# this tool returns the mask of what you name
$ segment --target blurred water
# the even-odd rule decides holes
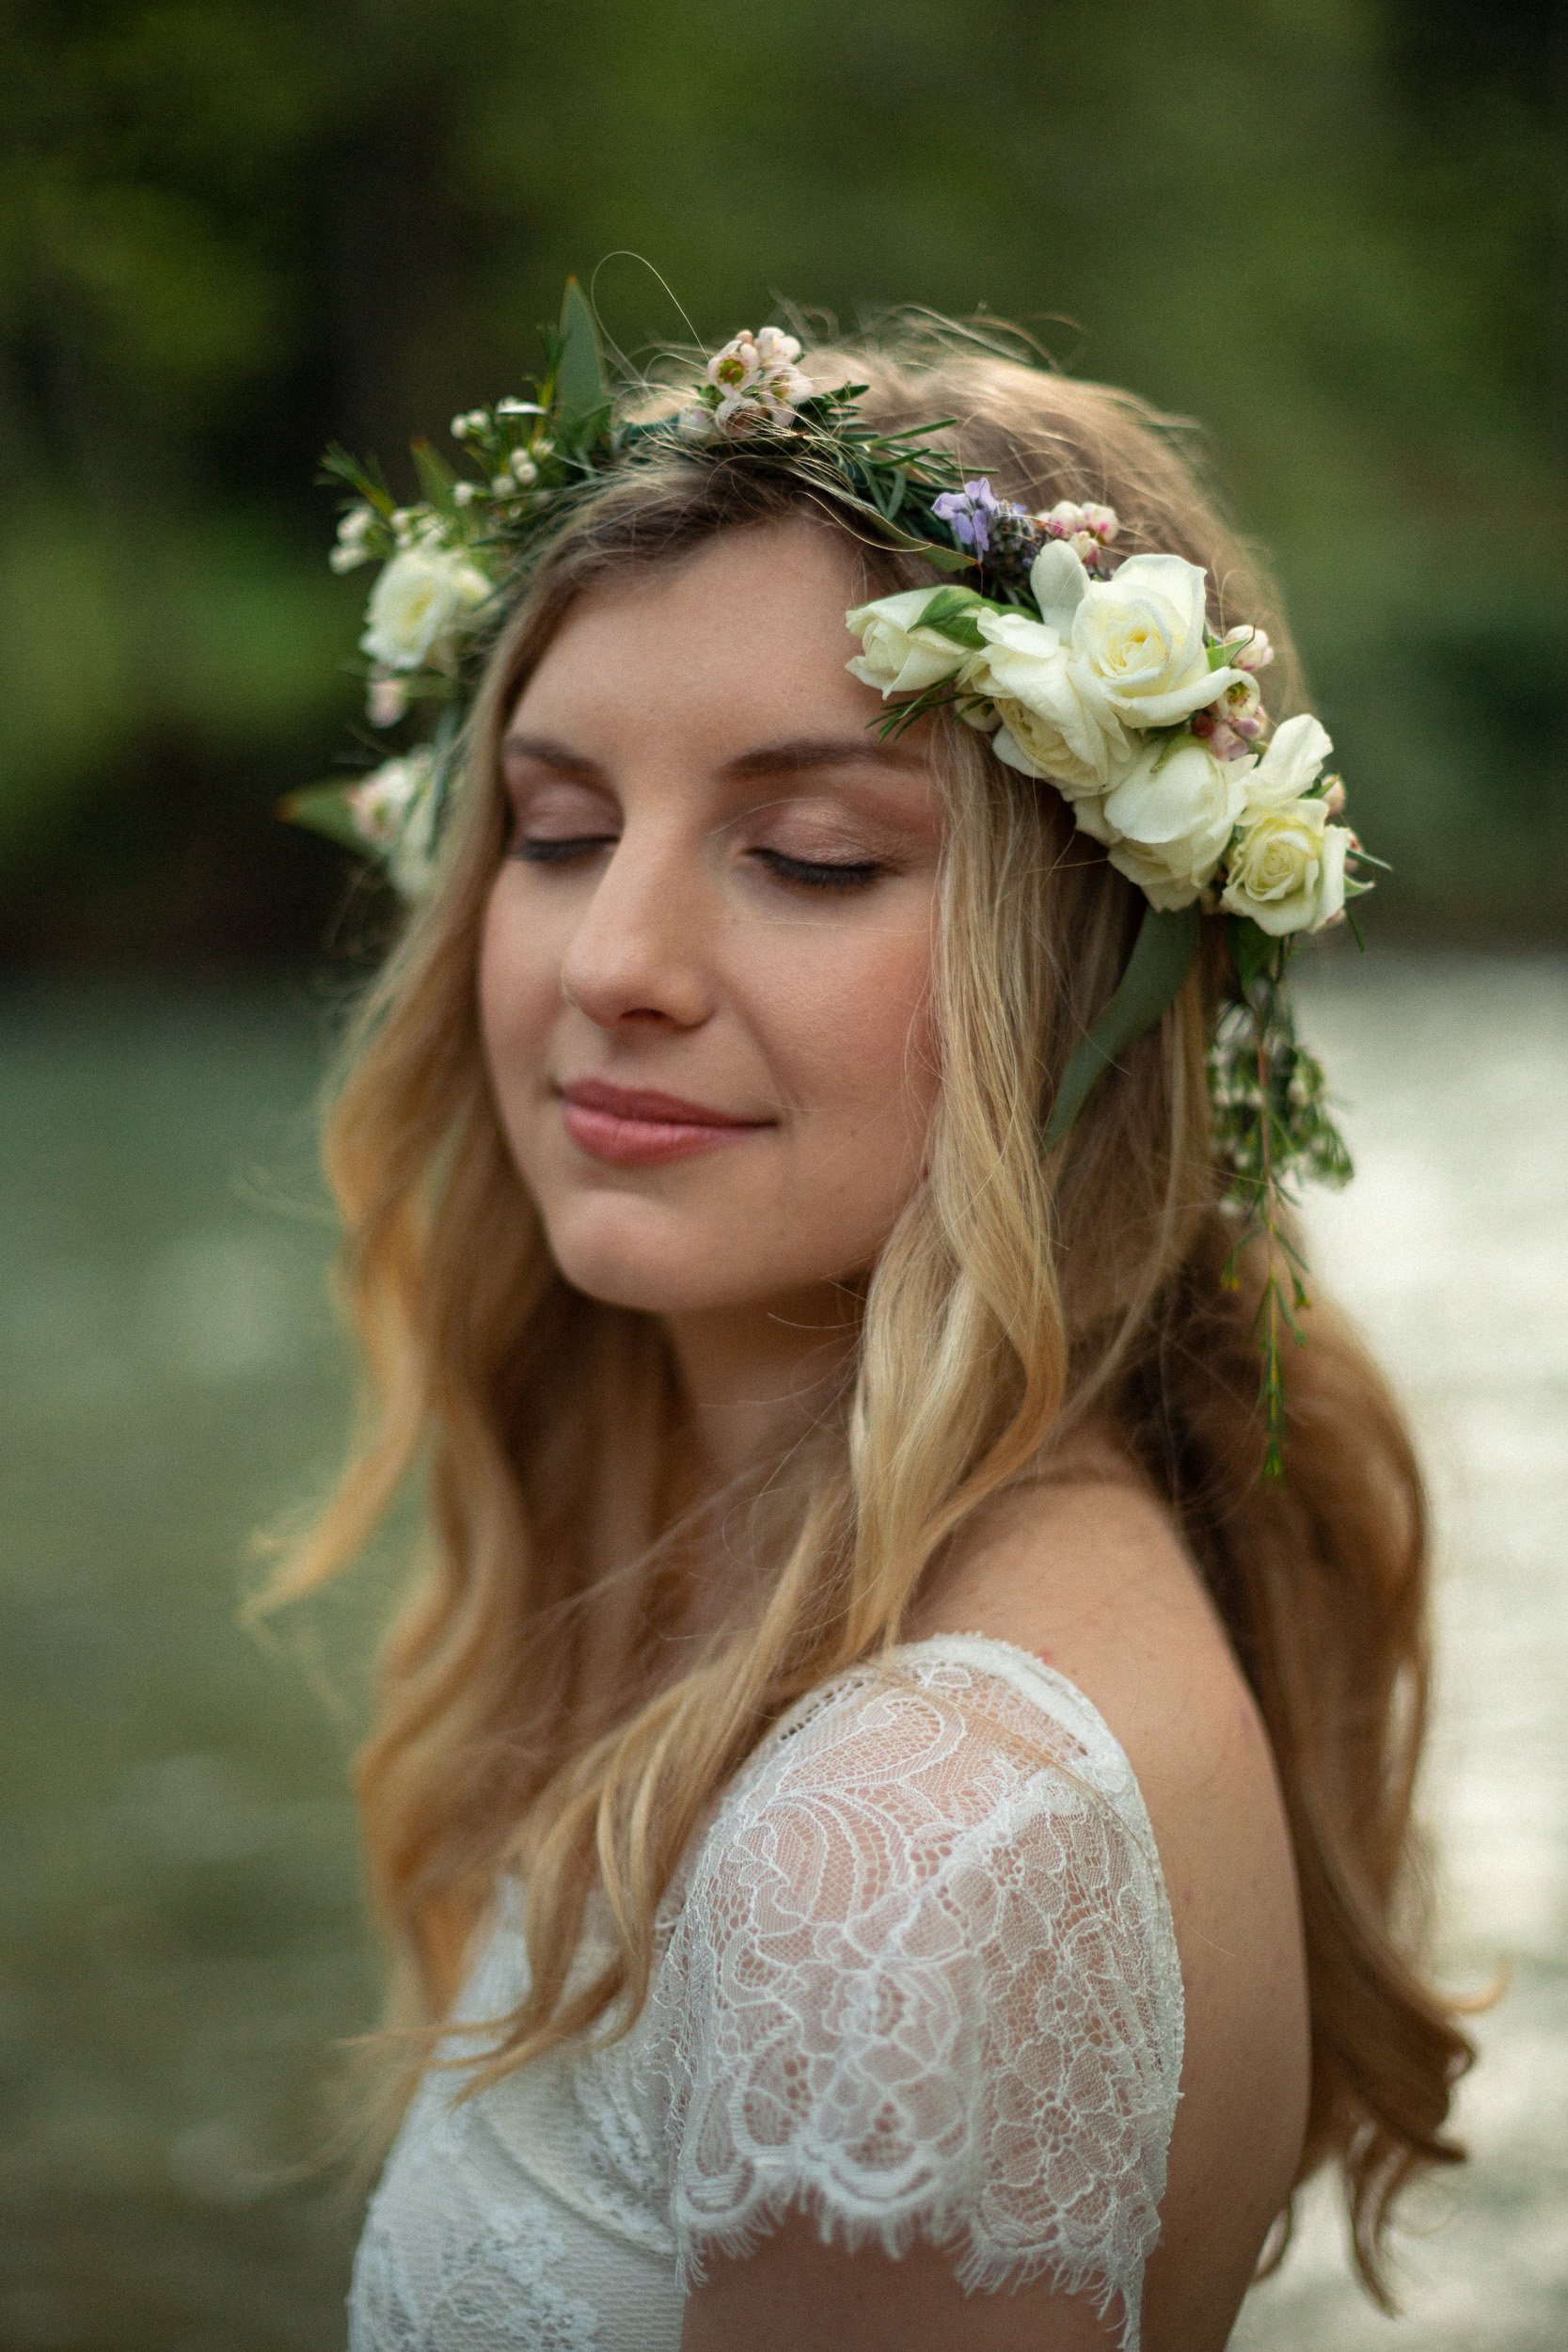
[[[375,1999],[342,1772],[363,1703],[361,1675],[341,1662],[333,1708],[293,1651],[259,1647],[234,1618],[245,1538],[325,1470],[342,1428],[347,1375],[320,1289],[330,1228],[311,1202],[309,1114],[323,1025],[308,1006],[267,996],[143,996],[15,999],[0,1017],[0,1398],[7,1432],[0,1492],[6,1555],[0,1652],[0,2062],[8,2116],[0,2155],[0,2346],[25,2352],[314,2352],[337,2346],[354,2217],[303,2164],[321,2144],[331,2041],[367,2023]],[[1559,1534],[1568,1495],[1568,965],[1512,961],[1416,964],[1383,954],[1319,975],[1307,1001],[1362,1170],[1350,1193],[1315,1205],[1318,1255],[1393,1366],[1424,1436],[1442,1525],[1441,1690],[1429,1795],[1447,1859],[1446,1965],[1470,1987],[1509,1960],[1512,1989],[1479,2026],[1484,2059],[1463,2101],[1476,2162],[1429,2198],[1404,2246],[1407,2317],[1381,2320],[1349,2284],[1328,2201],[1312,2200],[1284,2272],[1251,2297],[1233,2352],[1544,2350],[1568,2335],[1568,1609]],[[383,1577],[318,1622],[325,1656],[361,1657]]]
[[[1342,1102],[1359,1175],[1347,1192],[1312,1201],[1316,1259],[1392,1369],[1422,1438],[1438,1527],[1438,1689],[1426,1795],[1443,1865],[1443,1962],[1448,1981],[1475,1991],[1506,1970],[1506,1996],[1473,2023],[1481,2060],[1460,2095],[1459,2126],[1475,2161],[1411,2200],[1401,2249],[1402,2320],[1384,2320],[1348,2284],[1334,2201],[1315,2192],[1282,2274],[1253,2292],[1231,2352],[1339,2351],[1557,2352],[1568,2339],[1568,964],[1544,961],[1418,964],[1370,955],[1364,965],[1338,962],[1307,992],[1307,1022]]]

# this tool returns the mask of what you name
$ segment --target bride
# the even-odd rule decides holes
[[[405,754],[357,791],[360,829],[431,867],[413,918],[359,1021],[327,1146],[378,1416],[291,1580],[302,1591],[355,1554],[416,1460],[428,1474],[429,1564],[390,1636],[359,1784],[372,1888],[393,1954],[394,2099],[409,2102],[369,2215],[351,2300],[356,2352],[1087,2346],[1218,2352],[1296,2185],[1326,2162],[1343,2173],[1356,2262],[1375,2293],[1389,2200],[1416,2169],[1456,2154],[1442,2127],[1466,2046],[1402,1941],[1426,1647],[1423,1504],[1408,1438],[1376,1369],[1322,1299],[1260,1408],[1255,1333],[1275,1327],[1289,1213],[1240,1220],[1205,1058],[1236,997],[1237,908],[1272,953],[1304,868],[1272,884],[1287,752],[1318,861],[1308,930],[1344,899],[1315,721],[1270,725],[1258,689],[1266,589],[1158,421],[1129,399],[946,338],[811,358],[769,329],[721,353],[677,422],[592,423],[600,455],[557,492],[485,660],[436,856],[432,754]],[[560,458],[570,351],[552,394],[458,419],[484,479],[437,500],[431,524],[372,495],[343,526],[349,554],[385,556],[366,642],[394,718],[407,673],[459,676],[499,528],[531,513]],[[1076,624],[1141,559],[1136,658],[1181,663],[1170,599],[1196,595],[1199,686],[1156,706]],[[1081,1060],[1152,908],[1196,944],[1150,1019]],[[945,572],[911,524],[869,527],[865,482],[885,445],[949,528]],[[854,476],[790,456],[812,418],[868,432]],[[1199,802],[1180,846],[1148,815],[1180,755]],[[422,644],[395,633],[423,562],[438,612]],[[969,601],[930,602],[964,558]]]

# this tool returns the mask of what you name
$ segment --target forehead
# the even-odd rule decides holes
[[[864,568],[857,550],[832,528],[803,517],[723,532],[680,557],[656,560],[584,591],[575,601],[521,692],[518,707],[542,720],[557,704],[610,706],[639,699],[645,707],[697,709],[720,702],[794,711],[798,730],[802,692],[819,714],[827,707],[862,724],[880,708],[877,696],[849,677],[845,665],[857,647],[844,621],[847,608],[865,593]]]

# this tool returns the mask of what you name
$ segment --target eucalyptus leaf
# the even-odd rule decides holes
[[[608,405],[610,397],[595,320],[576,277],[567,279],[561,316],[559,358],[556,373],[556,409],[562,431],[569,441],[579,437],[584,422]]]
[[[328,784],[294,791],[277,803],[277,814],[282,818],[327,837],[339,845],[366,855],[370,847],[356,822],[344,785]]]
[[[421,486],[431,506],[448,519],[454,519],[459,512],[453,493],[456,476],[429,442],[421,437],[411,442],[410,447]]]
[[[1227,945],[1243,992],[1249,992],[1257,979],[1268,974],[1279,946],[1279,942],[1249,917],[1227,916],[1225,928]]]
[[[1069,1062],[1044,1133],[1042,1148],[1049,1152],[1066,1141],[1090,1091],[1118,1055],[1154,1025],[1179,993],[1192,964],[1199,934],[1200,914],[1196,903],[1172,913],[1147,908],[1127,970],[1105,1009]]]

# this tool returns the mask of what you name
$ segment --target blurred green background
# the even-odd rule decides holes
[[[1378,921],[1449,936],[1544,934],[1568,906],[1557,479],[1560,12],[1535,0],[1189,0],[1069,6],[1056,0],[772,0],[770,7],[505,0],[7,0],[0,230],[0,445],[5,518],[0,619],[8,695],[0,741],[0,953],[13,965],[293,961],[312,954],[342,891],[333,853],[270,822],[277,795],[329,770],[357,712],[344,675],[366,583],[326,573],[332,510],[311,477],[329,436],[397,462],[409,437],[527,373],[565,273],[630,247],[657,265],[706,339],[765,317],[778,293],[852,321],[866,306],[909,301],[1022,320],[1066,362],[1202,421],[1241,521],[1274,552],[1366,835],[1396,866]],[[597,281],[605,321],[627,349],[681,334],[681,318],[646,271],[619,260]]]
[[[313,1178],[311,1098],[341,1003],[382,919],[330,845],[273,821],[278,796],[329,772],[359,721],[351,656],[366,581],[328,573],[333,502],[311,480],[329,437],[399,464],[407,437],[527,374],[565,275],[626,248],[648,257],[714,342],[788,297],[839,315],[902,301],[1018,318],[1067,363],[1200,420],[1239,519],[1273,552],[1367,838],[1397,866],[1370,907],[1370,958],[1327,956],[1323,1012],[1369,1172],[1352,1193],[1358,1299],[1380,1266],[1405,1304],[1376,1333],[1418,1399],[1438,1332],[1469,1422],[1500,1432],[1479,1488],[1515,1552],[1473,1542],[1457,1585],[1540,1671],[1491,1670],[1461,1613],[1467,1696],[1499,1710],[1497,1818],[1522,1803],[1534,1905],[1509,1932],[1530,2003],[1481,2085],[1517,2083],[1524,2116],[1568,2033],[1568,1753],[1544,1662],[1568,1652],[1558,1573],[1568,1390],[1560,1314],[1565,965],[1538,957],[1568,914],[1560,520],[1562,59],[1557,12],[1518,0],[1255,0],[1251,8],[1015,0],[775,0],[766,8],[612,0],[0,0],[0,2347],[15,2352],[330,2352],[356,2218],[318,2169],[332,2041],[369,2023],[376,1996],[345,1776],[395,1551],[269,1650],[235,1621],[247,1538],[325,1478],[345,1421],[349,1371],[323,1295],[332,1223]],[[1492,2265],[1519,2281],[1509,2352],[1557,2344],[1568,2140],[1521,2137],[1503,2097],[1453,2270],[1481,2296]],[[1373,2341],[1331,2244],[1323,2280],[1257,2320],[1271,2352]],[[615,259],[596,280],[605,323],[630,351],[685,331],[649,271]],[[1464,2296],[1411,2321],[1419,2352],[1472,2352]],[[1420,1423],[1449,1475],[1467,1457],[1441,1418]]]

